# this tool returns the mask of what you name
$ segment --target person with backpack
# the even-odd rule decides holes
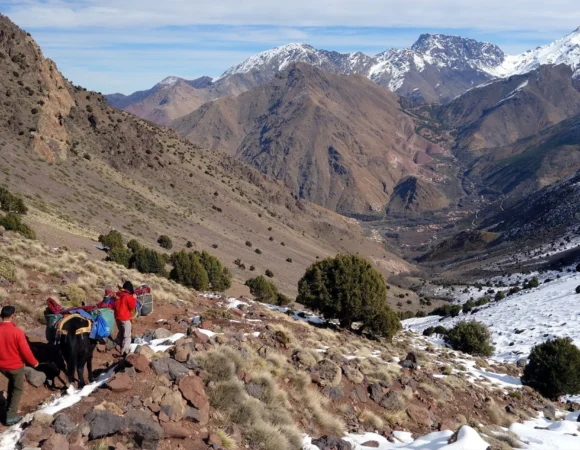
[[[117,343],[120,347],[120,352],[123,357],[127,356],[130,350],[131,340],[131,333],[132,325],[131,320],[133,316],[133,312],[136,308],[137,300],[134,295],[134,289],[133,284],[129,281],[125,281],[121,290],[117,292],[114,307],[114,312],[116,323],[118,328]]]
[[[4,421],[5,425],[10,426],[16,424],[21,421],[22,417],[18,415],[19,404],[24,390],[24,382],[25,376],[24,371],[25,363],[34,368],[38,367],[39,363],[33,354],[26,338],[24,331],[16,326],[13,321],[16,310],[14,306],[8,305],[3,307],[0,313],[1,322],[0,323],[0,371],[8,380],[8,388],[6,416]]]

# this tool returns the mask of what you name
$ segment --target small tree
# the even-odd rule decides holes
[[[109,251],[107,259],[108,260],[129,268],[132,255],[132,252],[128,249],[124,247],[114,247]]]
[[[278,291],[276,286],[272,283],[267,280],[264,276],[261,275],[257,277],[252,279],[248,279],[244,284],[249,287],[252,294],[261,302],[273,304],[277,304],[278,296]]]
[[[385,304],[370,321],[366,324],[366,331],[367,331],[376,336],[385,338],[390,341],[391,341],[395,334],[402,328],[398,315]]]
[[[170,250],[173,246],[172,240],[166,235],[160,235],[157,241],[159,245],[163,248]]]
[[[191,241],[187,241],[186,246],[187,248],[191,248],[193,247],[193,243]]]
[[[549,399],[556,400],[563,395],[575,395],[580,394],[580,351],[570,338],[556,338],[537,345],[532,350],[522,378],[522,383],[531,387]]]
[[[480,356],[491,356],[495,350],[494,346],[490,343],[491,335],[487,327],[482,323],[474,321],[462,321],[446,333],[445,338],[445,342],[451,346],[454,350],[458,350],[470,354]]]
[[[127,244],[127,246],[131,251],[135,253],[144,248],[144,246],[135,239],[131,239]]]
[[[347,254],[340,254],[333,258],[327,258],[311,265],[299,282],[297,302],[320,312],[328,319],[337,318],[343,327],[350,328],[354,322],[363,322],[363,329],[374,330],[373,321],[380,320],[383,324],[396,322],[386,320],[387,313],[385,313],[387,292],[383,276],[366,260],[357,255]],[[386,330],[383,335],[391,335]]]
[[[150,273],[162,275],[165,274],[165,267],[166,261],[163,255],[151,249],[144,248],[136,252],[131,259],[130,266],[142,273]]]
[[[0,210],[1,210],[7,213],[26,214],[28,210],[21,198],[16,196],[9,192],[6,188],[0,187]]]
[[[99,242],[101,242],[103,246],[112,249],[116,247],[123,247],[123,238],[120,232],[115,230],[111,230],[110,232],[105,235],[99,235]]]
[[[34,231],[26,224],[22,221],[22,217],[20,215],[13,213],[9,213],[0,218],[0,226],[4,227],[5,230],[17,232],[23,236],[28,239],[36,239],[36,235]]]
[[[224,291],[230,288],[232,276],[228,268],[223,267],[219,259],[212,255],[207,251],[203,251],[201,254],[197,254],[200,262],[208,274],[209,283],[211,288],[216,291]]]
[[[209,287],[209,278],[207,272],[199,260],[199,257],[194,253],[190,253],[183,251],[176,253],[171,256],[171,262],[174,266],[170,273],[169,278],[187,287],[191,287],[199,291],[207,290]]]

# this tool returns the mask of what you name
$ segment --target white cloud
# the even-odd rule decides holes
[[[102,27],[110,28],[180,26],[207,24],[244,25],[311,26],[414,27],[439,28],[472,28],[490,30],[573,30],[580,24],[580,11],[577,0],[462,0],[413,0],[405,2],[398,0],[296,0],[289,2],[254,0],[224,0],[211,2],[195,0],[28,0],[12,2],[6,11],[15,21],[25,27],[37,28],[46,26],[59,28]]]

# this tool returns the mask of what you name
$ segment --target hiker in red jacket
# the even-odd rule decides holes
[[[129,353],[131,341],[131,330],[132,326],[131,319],[136,306],[137,301],[134,295],[134,287],[130,281],[126,281],[123,285],[122,289],[117,293],[114,306],[114,312],[116,323],[118,328],[117,343],[120,347],[121,354],[125,356]]]
[[[0,371],[4,376],[8,378],[8,387],[7,404],[5,424],[8,426],[18,423],[23,418],[18,415],[18,408],[24,388],[24,369],[25,363],[35,368],[37,367],[39,363],[34,356],[26,339],[25,333],[14,324],[13,320],[15,313],[15,307],[9,305],[3,307],[0,313],[1,322],[0,323]]]

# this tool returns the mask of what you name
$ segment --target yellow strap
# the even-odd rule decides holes
[[[62,335],[68,335],[68,331],[62,329],[63,325],[70,320],[74,318],[80,318],[88,322],[88,325],[89,326],[77,329],[75,335],[86,333],[90,333],[92,329],[92,321],[88,320],[79,314],[72,314],[64,317],[59,323],[58,332]]]

